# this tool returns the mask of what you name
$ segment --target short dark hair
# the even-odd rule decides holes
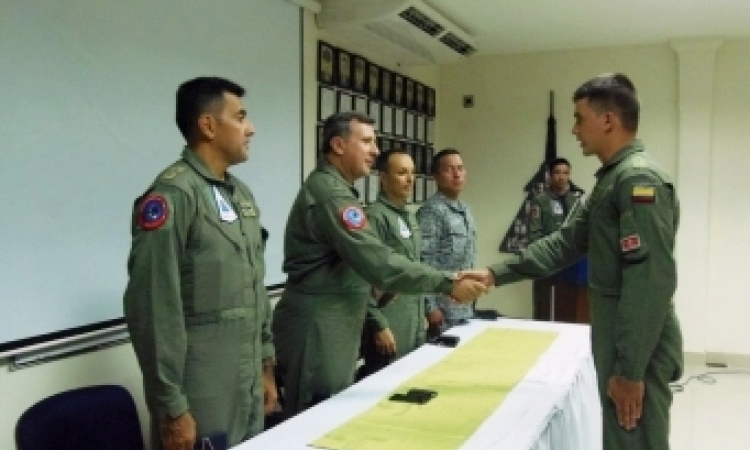
[[[331,141],[334,137],[348,137],[351,132],[351,122],[355,121],[363,124],[374,125],[375,121],[370,116],[354,111],[335,113],[325,120],[323,127],[323,141],[321,150],[323,154],[327,154],[332,152]]]
[[[224,93],[230,93],[240,97],[244,96],[246,90],[234,82],[218,77],[198,77],[183,83],[179,86],[176,96],[176,120],[177,126],[184,138],[189,142],[193,139],[197,126],[198,118],[207,111],[223,106]]]
[[[377,156],[375,167],[378,171],[383,173],[387,172],[388,165],[389,161],[391,155],[396,154],[403,154],[410,155],[405,149],[399,147],[395,147],[390,150],[381,153]]]
[[[460,155],[460,153],[457,149],[448,147],[442,150],[433,156],[431,162],[431,171],[432,175],[437,174],[442,158],[449,155]]]
[[[573,102],[583,99],[587,99],[592,108],[600,112],[609,111],[615,113],[619,116],[625,130],[632,132],[637,131],[639,119],[639,104],[635,87],[629,78],[623,74],[617,73],[609,73],[597,76],[587,81],[576,90],[573,96]]]
[[[556,166],[565,164],[570,169],[571,165],[568,160],[564,158],[559,157],[551,160],[547,163],[547,169],[549,174],[551,174]]]

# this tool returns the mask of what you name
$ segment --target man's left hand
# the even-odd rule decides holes
[[[269,414],[275,410],[278,402],[278,392],[275,380],[274,370],[274,366],[264,367],[263,374],[264,400],[264,410],[265,414]]]
[[[624,377],[618,375],[614,375],[609,378],[607,388],[607,395],[614,402],[620,426],[627,430],[631,430],[635,428],[642,414],[642,406],[644,394],[644,383],[641,381],[632,381]]]

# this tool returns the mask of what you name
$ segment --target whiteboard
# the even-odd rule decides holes
[[[0,137],[3,145],[0,151],[0,315],[0,349],[40,336],[122,318],[122,295],[127,281],[126,262],[130,244],[130,216],[132,204],[164,167],[179,158],[184,142],[174,122],[175,94],[178,84],[195,76],[212,75],[229,78],[248,89],[244,101],[257,132],[251,142],[249,161],[229,169],[251,187],[261,211],[261,223],[271,232],[266,253],[266,285],[282,284],[283,232],[288,212],[301,184],[302,147],[301,142],[301,15],[298,7],[280,0],[225,0],[217,1],[177,0],[109,2],[97,0],[3,0],[0,10]]]

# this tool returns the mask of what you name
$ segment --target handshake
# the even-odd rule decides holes
[[[488,292],[490,287],[495,285],[495,280],[494,273],[488,269],[470,269],[472,270],[459,271],[454,274],[453,288],[451,292],[451,297],[457,301],[462,303],[469,302],[476,300],[479,296]]]

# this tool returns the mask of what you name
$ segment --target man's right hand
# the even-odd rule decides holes
[[[389,328],[386,328],[375,333],[375,343],[377,352],[384,355],[392,355],[396,353],[397,349],[397,345],[394,336]]]
[[[439,336],[441,332],[441,328],[443,324],[444,320],[444,316],[442,312],[443,311],[437,308],[427,314],[428,328],[428,337],[432,337]]]
[[[476,280],[481,282],[488,287],[493,287],[495,284],[495,278],[494,274],[491,270],[484,268],[486,269],[475,269],[465,270],[458,272],[458,278],[467,278]]]
[[[169,418],[161,419],[159,423],[160,434],[165,450],[193,450],[196,438],[196,425],[194,420],[188,411],[176,418]]]
[[[456,279],[453,284],[453,288],[451,293],[451,297],[460,302],[465,303],[476,300],[479,296],[487,292],[488,290],[487,286],[483,283],[470,278],[471,277],[463,277],[465,278]]]

